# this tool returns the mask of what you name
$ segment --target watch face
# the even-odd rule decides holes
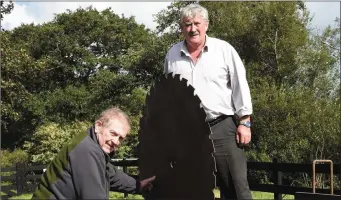
[[[251,122],[249,121],[247,121],[242,124],[243,125],[249,128],[251,127]]]

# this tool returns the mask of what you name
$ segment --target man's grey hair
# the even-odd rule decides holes
[[[102,112],[99,116],[96,121],[100,121],[102,122],[104,126],[106,126],[110,120],[115,119],[123,119],[125,120],[127,124],[129,129],[131,128],[131,121],[128,115],[119,108],[117,107],[110,107]]]
[[[205,21],[209,22],[208,12],[207,9],[200,5],[196,3],[192,3],[194,4],[190,4],[180,10],[180,23],[182,23],[184,18],[194,18],[196,16],[202,16]]]

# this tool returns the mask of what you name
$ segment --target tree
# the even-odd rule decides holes
[[[1,32],[1,43],[3,55],[2,70],[3,74],[2,87],[3,106],[2,111],[3,116],[2,129],[4,135],[14,137],[3,137],[3,147],[13,147],[22,144],[23,140],[30,138],[37,126],[50,122],[60,124],[77,120],[86,121],[91,121],[97,113],[111,104],[119,105],[122,97],[132,93],[133,89],[138,85],[140,80],[134,77],[124,65],[133,66],[129,60],[122,62],[123,58],[130,52],[136,51],[145,43],[150,40],[150,31],[143,26],[136,23],[134,17],[126,18],[120,17],[108,9],[100,12],[90,7],[85,9],[78,9],[73,12],[69,11],[58,15],[50,22],[39,25],[28,24],[18,27],[11,31]],[[101,84],[106,82],[110,85]],[[22,125],[18,124],[22,121]]]
[[[302,85],[315,88],[316,97],[326,97],[324,98],[332,97],[338,94],[337,89],[340,84],[339,78],[340,72],[339,68],[340,64],[339,60],[340,58],[340,19],[336,18],[335,22],[337,23],[337,26],[333,28],[329,25],[321,34],[313,32],[315,30],[311,30],[309,41],[299,50],[295,61],[300,67],[296,72],[296,79],[295,84]]]
[[[6,14],[10,14],[14,7],[13,3],[14,2],[10,1],[6,4],[5,5],[4,1],[0,1],[0,21],[2,21],[4,17],[3,15]]]
[[[2,144],[3,147],[8,147],[15,148],[23,134],[31,131],[35,124],[32,120],[32,115],[24,105],[32,96],[32,91],[30,91],[30,85],[34,83],[36,78],[39,78],[40,72],[44,67],[45,63],[42,61],[36,61],[30,57],[26,49],[22,48],[22,46],[15,44],[10,41],[11,33],[8,31],[0,32],[1,58],[1,73],[2,77],[1,82],[1,99],[2,103],[1,110],[2,117],[1,118],[1,131],[3,135]]]

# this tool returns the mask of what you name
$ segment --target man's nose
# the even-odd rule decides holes
[[[119,137],[114,137],[114,138],[110,140],[117,146],[121,145],[120,144],[120,142]]]
[[[193,24],[191,24],[191,30],[190,28],[191,32],[195,32],[196,30],[196,26]]]

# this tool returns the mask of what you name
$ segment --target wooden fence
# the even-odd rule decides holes
[[[274,200],[281,200],[283,194],[289,194],[294,195],[298,192],[309,193],[313,192],[312,188],[295,187],[288,185],[282,185],[282,177],[283,173],[306,173],[312,178],[312,164],[278,163],[275,158],[272,163],[268,162],[248,162],[248,171],[264,171],[272,173],[273,180],[273,184],[257,184],[249,181],[250,190],[254,191],[269,192],[274,194]],[[12,183],[9,185],[1,186],[1,192],[5,193],[5,195],[1,195],[1,199],[5,199],[9,197],[23,194],[33,192],[40,180],[42,174],[47,165],[29,165],[25,163],[18,163],[12,167],[2,168],[2,172],[10,172],[15,173],[9,176],[1,175],[1,180],[2,182],[6,181]],[[133,158],[131,159],[113,159],[113,163],[117,166],[122,167],[123,171],[127,173],[128,171],[128,167],[136,167],[138,164],[138,159]],[[315,173],[330,174],[330,164],[316,164]],[[338,181],[333,185],[338,185],[340,188],[341,172],[341,164],[333,164],[333,173],[339,177]],[[321,189],[317,188],[315,192],[317,193],[330,194],[330,189]],[[336,194],[341,195],[341,191],[338,187],[333,193]],[[16,193],[12,191],[16,189]],[[125,198],[128,194],[124,194]]]

